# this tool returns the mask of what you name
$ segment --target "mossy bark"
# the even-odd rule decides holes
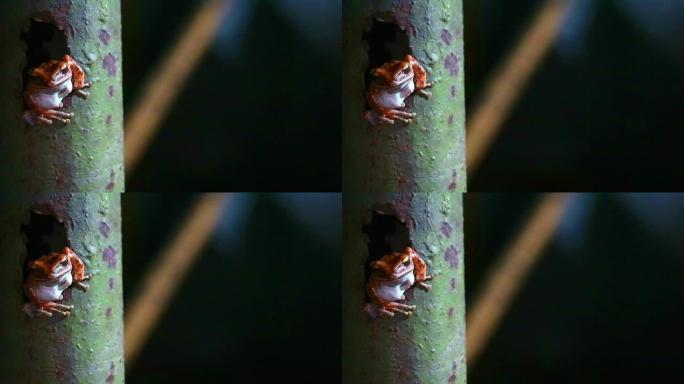
[[[120,194],[124,190],[121,67],[121,30],[119,0],[5,0],[0,3],[0,85],[0,234],[0,242],[3,250],[0,265],[0,382],[23,383],[120,383],[124,382],[121,259]],[[30,319],[21,311],[25,298],[22,287],[30,244],[29,235],[21,232],[29,223],[33,213],[54,217],[66,231],[65,245],[69,246],[85,261],[87,273],[93,276],[87,293],[71,288],[64,293],[64,302],[75,306],[71,316]],[[27,70],[41,61],[60,58],[65,53],[71,55],[86,72],[86,81],[91,82],[90,97],[86,100],[72,96],[64,99],[65,109],[75,114],[70,124],[55,123],[50,126],[30,126],[22,120],[25,107],[22,93],[27,79]],[[38,32],[35,25],[47,28],[50,33]],[[49,248],[47,252],[56,252],[62,249]],[[32,50],[40,51],[38,60]]]
[[[343,383],[466,383],[465,340],[465,307],[463,273],[462,195],[465,190],[465,113],[463,79],[462,4],[460,0],[344,0],[343,5],[343,139],[344,146],[343,221]],[[366,40],[374,19],[395,24],[408,38],[408,51],[428,70],[428,80],[434,82],[433,96],[429,101],[415,96],[407,102],[409,109],[418,115],[410,125],[398,124],[387,127],[372,127],[362,117],[367,107],[364,96],[369,65],[369,45]],[[372,319],[362,310],[367,299],[365,292],[366,270],[370,260],[369,238],[364,231],[371,223],[374,212],[391,215],[404,224],[408,232],[406,241],[426,259],[430,273],[434,275],[432,291],[409,290],[406,301],[417,306],[416,312],[410,319],[399,315],[392,319]]]
[[[0,382],[10,383],[124,383],[123,350],[123,307],[122,302],[120,193],[56,193],[51,194],[0,194],[0,243],[4,252],[0,262],[0,294],[2,298],[0,309]],[[72,287],[64,293],[64,303],[73,305],[74,309],[69,317],[55,315],[51,318],[29,318],[22,310],[25,298],[22,288],[24,276],[23,269],[27,256],[27,239],[20,229],[29,223],[31,212],[39,212],[53,217],[65,226],[68,245],[79,255],[86,265],[86,273],[92,275],[89,292],[83,292]]]
[[[119,0],[90,1],[86,0],[3,0],[0,4],[0,46],[2,58],[0,67],[0,184],[3,191],[21,192],[90,191],[124,191],[123,155],[123,126],[121,72],[121,29]],[[66,109],[76,114],[69,124],[55,123],[51,126],[30,126],[21,119],[25,108],[22,94],[27,70],[27,37],[32,19],[53,25],[66,39],[66,47],[55,47],[60,52],[67,51],[86,71],[86,81],[93,82],[88,100],[71,95],[65,101]]]

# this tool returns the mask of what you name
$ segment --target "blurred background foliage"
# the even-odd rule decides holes
[[[341,315],[340,306],[341,194],[231,194],[212,239],[186,277],[135,363],[127,365],[127,383],[220,382],[257,382],[282,381],[331,383],[339,381]],[[158,256],[162,245],[172,237],[197,195],[178,194],[126,193],[123,198],[123,214],[125,303],[130,303],[151,261]]]
[[[641,383],[650,382],[667,383],[684,381],[684,356],[681,352],[684,336],[680,329],[684,318],[682,272],[684,268],[684,240],[681,235],[684,224],[684,194],[576,194],[568,207],[558,232],[531,273],[478,361],[469,367],[469,383]],[[487,271],[520,229],[539,196],[535,194],[469,194],[465,196],[466,280],[466,300],[469,307]]]
[[[504,123],[502,132],[491,148],[480,169],[469,178],[469,191],[642,191],[681,190],[684,185],[684,153],[680,149],[684,136],[684,41],[684,2],[676,0],[571,0],[570,8],[556,44],[533,78],[509,117]],[[543,1],[465,0],[466,86],[468,110],[472,111],[489,76],[514,45]]]

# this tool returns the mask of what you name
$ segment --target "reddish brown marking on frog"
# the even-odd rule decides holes
[[[451,76],[457,76],[459,71],[459,60],[457,56],[455,54],[451,53],[446,57],[444,62],[444,66],[449,72]]]
[[[109,53],[103,58],[102,65],[103,67],[107,72],[109,76],[115,76],[117,72],[117,67],[116,58],[113,54]]]
[[[102,43],[106,45],[108,45],[110,41],[110,36],[107,30],[103,29],[102,28],[99,32],[99,38]]]
[[[450,280],[450,287],[451,291],[454,291],[456,288],[456,284],[457,282],[455,277],[452,277]]]
[[[90,95],[85,89],[90,87],[90,83],[85,82],[85,73],[78,63],[68,55],[64,55],[60,60],[51,60],[43,63],[36,67],[29,70],[30,77],[23,95],[28,108],[23,115],[23,120],[32,125],[52,125],[54,120],[63,123],[69,123],[73,117],[73,113],[62,111],[71,106],[64,103],[70,100],[69,95],[75,94],[85,99]]]
[[[432,94],[425,89],[432,87],[432,83],[427,81],[427,71],[412,55],[407,55],[401,60],[393,60],[371,70],[372,80],[366,93],[367,102],[371,109],[364,114],[364,118],[373,125],[393,125],[397,120],[407,124],[411,123],[417,114],[405,111],[410,107],[410,96],[417,94],[429,99]]]
[[[452,319],[454,314],[454,308],[452,307],[451,306],[448,310],[448,315],[449,319]]]
[[[108,281],[108,287],[110,291],[113,290],[114,286],[114,280],[113,278],[109,278]]]
[[[69,300],[71,291],[67,288],[74,286],[86,292],[90,286],[86,283],[91,277],[85,274],[85,265],[78,255],[66,246],[62,252],[50,253],[28,263],[29,273],[23,286],[25,294],[29,301],[23,307],[24,312],[30,317],[51,317],[56,313],[65,316],[69,316],[74,307],[70,305],[66,305],[58,302],[65,299]]]
[[[109,114],[106,118],[106,123],[108,126],[111,125],[112,120],[112,116],[110,115]]]
[[[455,85],[452,85],[450,88],[450,94],[452,98],[455,97],[456,97],[457,91],[457,89]]]
[[[114,89],[113,85],[109,85],[111,86],[108,86],[108,95],[110,98],[113,97],[114,93]]]
[[[107,239],[110,231],[110,228],[108,224],[105,222],[100,222],[99,227],[99,232]]]
[[[111,306],[110,308],[109,306],[106,310],[106,314],[105,312],[107,318],[111,318],[112,310]]]
[[[415,285],[429,292],[432,286],[425,282],[431,280],[432,276],[427,273],[427,264],[418,253],[409,246],[402,252],[390,253],[371,263],[371,276],[366,286],[366,291],[371,301],[365,305],[365,309],[370,316],[374,318],[378,317],[391,318],[397,313],[411,317],[417,306],[405,304],[411,290]]]
[[[444,257],[445,261],[447,261],[447,262],[451,268],[457,268],[459,260],[458,259],[459,253],[457,249],[453,246],[449,246],[445,252]]]
[[[116,256],[117,256],[116,250],[115,250],[111,245],[106,247],[103,251],[102,258],[109,268],[115,268],[117,264]]]
[[[454,118],[453,114],[450,114],[448,118],[448,124],[449,126],[453,126],[454,122]]]
[[[441,226],[441,231],[444,236],[448,238],[450,237],[452,232],[452,228],[450,224],[447,222],[443,222]]]
[[[441,32],[441,38],[445,45],[446,44],[448,46],[451,44],[452,36],[450,32],[448,30],[444,29]]]
[[[458,377],[454,374],[452,374],[448,379],[448,383],[455,383],[457,378]]]

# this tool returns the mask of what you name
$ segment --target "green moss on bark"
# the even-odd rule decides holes
[[[123,155],[123,125],[121,75],[121,28],[119,0],[92,1],[84,0],[8,0],[0,3],[0,46],[3,50],[0,65],[0,137],[0,183],[4,191],[25,192],[80,191],[124,191]],[[88,100],[70,96],[70,110],[76,114],[70,124],[55,123],[51,126],[30,126],[23,121],[22,114],[25,108],[22,94],[27,46],[20,36],[29,30],[32,18],[50,23],[63,32],[66,38],[68,52],[86,70],[86,80],[93,83]]]
[[[0,209],[3,213],[0,223],[0,242],[3,246],[3,256],[0,260],[0,294],[2,298],[0,309],[0,357],[0,378],[7,383],[124,383],[123,348],[123,307],[122,302],[120,193],[56,193],[39,195],[0,194]],[[19,228],[27,224],[32,210],[50,214],[66,226],[68,244],[85,262],[87,273],[92,275],[89,291],[85,293],[72,287],[65,292],[65,303],[75,305],[72,314],[66,318],[56,315],[51,318],[29,319],[21,309],[25,299],[22,289],[23,276],[22,269],[27,256],[26,239]]]
[[[462,194],[465,190],[465,114],[463,80],[462,7],[460,0],[349,0],[343,2],[343,96],[344,190],[343,279],[343,383],[466,383],[463,257]],[[432,291],[427,293],[414,288],[407,296],[408,303],[418,306],[412,318],[372,319],[365,312],[365,268],[369,261],[368,239],[363,230],[370,222],[374,211],[389,212],[407,225],[410,244],[425,258],[434,277]],[[422,63],[428,72],[428,80],[434,82],[432,99],[426,100],[415,96],[407,103],[417,116],[413,123],[382,127],[369,126],[362,116],[367,107],[364,98],[369,46],[365,41],[374,19],[396,24],[408,37],[407,50]]]

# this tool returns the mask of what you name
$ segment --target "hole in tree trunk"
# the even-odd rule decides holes
[[[31,19],[29,30],[21,33],[21,38],[26,44],[27,48],[26,55],[27,63],[23,74],[25,86],[28,81],[28,71],[47,61],[52,60],[61,59],[65,54],[69,54],[66,36],[64,32],[51,23],[38,21],[34,19]]]
[[[368,85],[371,79],[370,71],[375,68],[380,66],[389,61],[403,59],[406,55],[411,53],[408,36],[405,31],[401,30],[395,23],[382,21],[374,17],[370,31],[363,34],[363,39],[368,43],[368,66],[366,69],[366,85]]]
[[[69,246],[66,228],[64,224],[59,222],[54,216],[35,213],[36,212],[32,212],[28,223],[20,227],[26,238],[27,257],[23,265],[24,278],[28,277],[28,266],[29,262],[37,259],[46,254],[56,252],[61,252],[64,248]]]
[[[384,213],[386,210],[374,210],[369,224],[363,227],[363,231],[368,237],[368,246],[369,256],[365,266],[365,276],[367,282],[370,275],[370,265],[373,261],[381,259],[386,254],[397,252],[402,252],[406,247],[411,246],[410,236],[408,228],[406,224],[398,219],[394,214]]]

